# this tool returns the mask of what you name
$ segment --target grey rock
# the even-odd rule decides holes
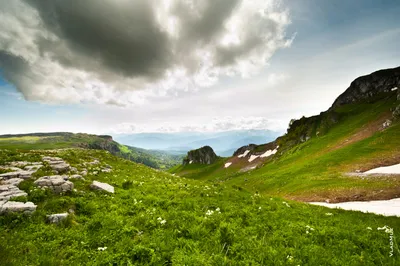
[[[95,160],[91,162],[89,162],[89,164],[94,165],[101,163],[96,159],[97,160]]]
[[[35,172],[42,167],[44,166],[42,165],[27,165],[29,166],[25,166],[24,169],[24,170],[29,171],[33,171],[31,172],[35,171]]]
[[[3,184],[5,185],[0,185],[0,201],[6,201],[11,199],[11,198],[23,196],[27,196],[27,193],[21,190],[16,186],[12,184]]]
[[[82,175],[75,174],[77,175],[72,175],[68,178],[71,179],[83,179]]]
[[[90,187],[93,189],[97,190],[101,190],[106,191],[110,193],[114,193],[114,187],[106,183],[99,182],[97,181],[93,181]]]
[[[8,201],[0,205],[0,213],[16,212],[31,213],[35,211],[37,207],[34,203],[30,202],[25,202],[27,203],[20,202]]]
[[[32,177],[33,172],[29,171],[19,171],[17,172],[12,172],[8,173],[0,174],[0,179],[7,179],[17,178],[28,179]]]
[[[18,178],[12,178],[1,182],[1,184],[8,185],[12,185],[16,186],[20,184],[23,180],[24,182],[24,179]]]
[[[14,161],[16,162],[11,162],[10,165],[14,167],[25,167],[27,165],[31,164],[30,162],[22,161]]]
[[[65,180],[64,181],[64,176],[56,175],[52,176],[48,176],[42,177],[37,180],[34,182],[38,187],[45,188],[50,188],[54,192],[58,194],[63,192],[67,192],[73,190],[74,186],[72,182]]]
[[[59,213],[61,214],[57,214],[47,215],[47,218],[50,223],[54,223],[58,224],[59,223],[63,220],[67,218],[69,214],[67,213]]]
[[[66,172],[70,169],[70,165],[64,162],[60,162],[62,163],[52,164],[50,165],[52,169],[56,171],[57,173],[61,173]]]
[[[183,165],[186,165],[192,163],[206,164],[210,164],[214,163],[217,159],[218,157],[210,146],[205,146],[199,149],[189,151],[186,157],[183,161]]]
[[[390,92],[392,88],[396,87],[400,87],[400,67],[396,67],[398,68],[380,70],[372,73],[368,75],[360,77],[354,80],[351,84],[349,88],[336,99],[331,108],[335,108],[342,105],[352,103],[371,98],[378,94],[385,92]],[[399,95],[397,93],[397,98]]]

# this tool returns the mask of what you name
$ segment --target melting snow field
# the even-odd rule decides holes
[[[352,202],[334,203],[314,202],[310,202],[310,204],[322,206],[330,208],[339,208],[344,210],[348,210],[359,211],[366,213],[372,213],[380,215],[389,216],[400,216],[400,197],[395,199],[387,200],[371,201],[367,201],[363,202],[359,201]]]
[[[251,155],[248,161],[249,162],[251,162],[259,157],[258,155]]]
[[[372,169],[363,173],[364,174],[400,174],[400,164],[396,164],[396,165],[389,166]]]
[[[238,158],[242,158],[247,156],[247,155],[250,151],[251,150],[247,150],[242,154],[238,155]]]
[[[276,154],[279,147],[279,146],[273,150],[269,150],[265,152],[265,153],[260,156],[262,158],[268,157],[272,155]]]
[[[227,168],[231,165],[232,165],[232,162],[228,162],[227,164],[226,162],[224,167]]]

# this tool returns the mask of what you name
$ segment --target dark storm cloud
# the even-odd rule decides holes
[[[66,65],[70,66],[77,63],[80,67],[91,68],[84,62],[90,58],[95,58],[106,67],[125,76],[135,76],[160,77],[171,62],[171,57],[168,38],[165,33],[161,31],[154,18],[154,12],[148,1],[126,1],[70,0],[66,1],[52,0],[28,0],[28,2],[37,9],[47,29],[51,30],[62,40],[66,42],[70,50],[82,59],[78,62],[64,54],[60,54],[53,50],[53,58]],[[38,42],[41,47],[46,45],[46,51],[51,51],[54,46],[45,39]]]
[[[214,84],[220,76],[248,74],[254,69],[262,67],[275,51],[285,46],[284,30],[288,24],[287,13],[273,8],[275,0],[256,0],[252,1],[234,0],[206,0],[202,1],[182,0],[38,0],[14,0],[12,1],[0,1],[0,51],[8,56],[0,57],[0,63],[6,78],[11,82],[30,100],[60,103],[67,102],[91,102],[122,105],[132,104],[156,97],[176,95],[178,91],[186,91]],[[7,64],[11,60],[13,64]]]

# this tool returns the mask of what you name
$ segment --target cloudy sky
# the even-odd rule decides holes
[[[384,68],[400,66],[400,2],[395,0],[241,0],[4,0],[0,1],[0,134],[15,133],[61,131],[99,133],[169,132],[184,131],[221,131],[243,129],[261,129],[284,130],[290,119],[317,114],[327,109],[338,95],[345,90],[356,77]]]

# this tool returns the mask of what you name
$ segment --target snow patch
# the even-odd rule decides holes
[[[194,163],[193,162],[192,159],[189,163],[190,164]]]
[[[369,171],[364,172],[364,174],[400,174],[400,164],[396,164],[396,165],[381,167],[369,170]]]
[[[277,147],[273,150],[269,150],[265,152],[265,153],[260,156],[262,158],[268,157],[277,153],[279,146]]]
[[[358,201],[352,202],[334,203],[314,202],[310,202],[310,204],[315,205],[322,206],[330,208],[339,208],[345,210],[360,211],[366,213],[372,213],[380,215],[389,216],[400,216],[400,197],[395,199],[388,200],[372,201],[362,201],[364,202]]]
[[[259,157],[258,155],[251,155],[248,161],[249,162],[251,162]]]
[[[247,156],[247,155],[250,151],[251,150],[247,150],[242,154],[238,155],[238,158],[242,158]]]
[[[231,164],[232,166],[232,162],[229,162],[225,163],[225,164],[224,168],[228,168]]]

